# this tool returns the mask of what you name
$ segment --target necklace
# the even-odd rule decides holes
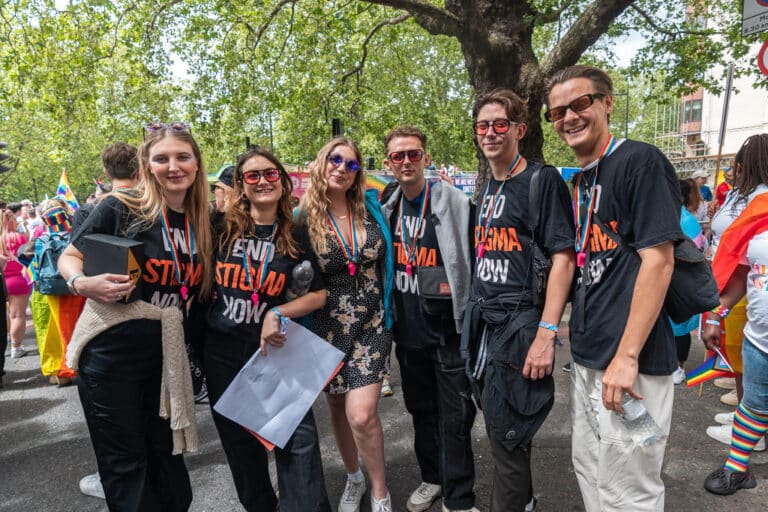
[[[176,279],[181,284],[180,291],[182,301],[187,301],[188,289],[187,284],[189,281],[190,276],[194,275],[194,251],[195,247],[194,232],[190,222],[186,213],[184,215],[185,230],[187,246],[190,262],[186,274],[186,279],[182,280],[181,273],[181,264],[176,245],[171,235],[169,228],[169,223],[167,214],[167,210],[163,207],[160,218],[162,232],[168,242],[171,252],[174,272]]]
[[[270,236],[265,239],[255,237],[262,241],[268,241],[266,248],[263,252],[263,257],[256,271],[255,280],[258,285],[254,287],[251,272],[251,262],[248,254],[247,247],[244,235],[241,235],[241,240],[243,267],[245,271],[245,279],[246,285],[252,290],[251,298],[255,306],[258,307],[259,299],[259,292],[264,284],[266,278],[269,261],[274,250],[274,238],[278,230],[278,223],[275,219]]]
[[[522,164],[523,160],[519,152],[508,168],[506,177],[495,193],[490,204],[485,224],[480,233],[481,238],[478,244],[478,257],[483,258],[486,251],[486,247],[488,235],[493,216],[497,203],[506,183],[512,176],[516,172],[518,167]],[[489,178],[483,200],[483,204],[488,195],[491,180]],[[477,224],[481,225],[482,204],[478,211],[478,219]]]
[[[416,246],[421,225],[424,220],[430,192],[431,183],[427,180],[421,196],[419,209],[420,213],[415,225],[412,240],[409,248],[406,238],[406,231],[404,211],[403,206],[405,198],[404,194],[401,195],[399,210],[401,238],[402,244],[406,257],[406,272],[408,276],[412,275],[414,261],[416,258]]]
[[[329,223],[347,261],[348,270],[350,276],[354,276],[356,272],[356,265],[358,258],[358,248],[356,232],[354,228],[354,218],[350,206],[347,204],[347,212],[349,219],[348,223],[350,235],[352,239],[352,248],[350,248],[342,232],[339,228],[333,215],[329,209],[326,210],[329,218]]]

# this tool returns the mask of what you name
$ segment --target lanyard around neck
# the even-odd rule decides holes
[[[579,172],[576,178],[575,189],[576,197],[575,212],[576,234],[575,249],[577,253],[577,265],[582,268],[586,259],[586,250],[589,240],[596,198],[595,191],[598,177],[599,163],[614,150],[617,139],[614,135],[609,134],[609,138],[601,151],[596,164],[592,184],[588,190],[583,178],[584,171]],[[583,205],[587,206],[586,212],[582,211]],[[582,216],[586,217],[582,223]]]
[[[251,264],[247,249],[245,237],[241,234],[241,243],[243,267],[245,272],[245,277],[246,285],[250,288],[252,293],[251,298],[255,306],[258,307],[259,299],[258,293],[264,284],[266,278],[268,265],[274,250],[274,239],[278,230],[278,222],[275,220],[265,251],[263,251],[263,257],[257,269],[255,280],[258,285],[254,287],[251,272]]]
[[[358,258],[358,245],[353,215],[350,206],[347,205],[350,236],[352,239],[352,249],[348,245],[332,214],[328,208],[326,210],[332,230],[347,261],[348,269],[350,276],[354,276],[356,272],[356,265]]]
[[[506,177],[495,193],[489,206],[488,213],[486,220],[480,234],[481,238],[478,244],[478,257],[483,258],[485,253],[488,235],[494,212],[499,198],[503,191],[505,184],[517,170],[524,160],[519,152],[508,168]],[[478,213],[477,225],[481,225],[482,206],[487,198],[491,180],[489,179]]]
[[[421,196],[419,208],[420,213],[414,228],[413,236],[411,241],[410,248],[406,238],[406,231],[404,209],[405,196],[401,194],[400,207],[399,205],[400,213],[399,218],[402,244],[406,257],[406,272],[408,276],[412,276],[413,266],[416,256],[416,247],[421,225],[425,217],[428,204],[431,187],[431,183],[427,180]]]
[[[187,301],[188,289],[187,285],[190,279],[194,274],[194,254],[195,248],[194,231],[185,211],[184,218],[186,240],[189,257],[189,264],[186,274],[186,279],[182,279],[181,272],[181,263],[176,245],[169,228],[169,222],[166,208],[162,208],[160,218],[161,228],[170,248],[174,272],[176,279],[181,285],[180,290],[182,301]]]

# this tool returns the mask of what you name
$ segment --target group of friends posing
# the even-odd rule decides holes
[[[558,327],[567,301],[572,301],[570,334],[573,362],[571,375],[572,459],[586,510],[663,511],[664,491],[661,470],[673,403],[672,373],[677,367],[674,337],[662,306],[673,268],[673,243],[682,238],[680,190],[673,167],[656,147],[611,136],[608,121],[614,105],[611,78],[599,69],[577,65],[556,73],[546,86],[546,118],[574,152],[582,170],[574,184],[574,199],[555,168],[527,160],[518,150],[526,131],[527,105],[513,91],[498,89],[478,97],[473,112],[474,141],[491,166],[475,204],[448,183],[425,181],[424,170],[430,163],[425,133],[408,125],[393,130],[385,137],[385,164],[400,185],[382,205],[366,187],[358,147],[348,138],[334,138],[319,150],[308,188],[295,213],[291,207],[292,181],[281,162],[264,148],[251,148],[238,158],[224,212],[210,220],[206,174],[199,148],[185,125],[152,125],[138,153],[140,185],[106,196],[82,223],[58,264],[72,292],[90,298],[68,351],[68,362],[79,371],[78,386],[108,506],[119,511],[188,510],[193,496],[182,452],[195,449],[194,419],[184,417],[192,392],[174,384],[175,318],[189,337],[198,338],[212,407],[257,348],[268,358],[274,348],[290,342],[280,330],[283,319],[309,317],[313,331],[345,353],[344,366],[325,390],[334,434],[348,476],[338,511],[358,511],[367,488],[359,460],[367,469],[372,511],[425,511],[441,496],[443,511],[476,511],[471,431],[478,401],[483,410],[493,458],[491,512],[534,510],[535,502],[531,472],[532,440],[554,403],[553,361]],[[386,481],[383,433],[377,407],[394,340],[405,403],[414,423],[414,446],[422,481],[404,504],[392,504]],[[315,420],[310,409],[284,449],[275,448],[281,512],[329,511]],[[266,450],[252,434],[211,409],[241,503],[249,511],[275,511],[279,501],[269,479]],[[86,236],[94,232],[129,237],[144,243],[145,265],[140,301],[119,304],[136,287],[128,275],[82,275]],[[656,445],[636,447],[618,418],[626,395],[642,400],[664,434]],[[306,293],[294,298],[292,268],[307,259],[315,273]],[[535,245],[552,262],[545,288],[533,264]],[[625,250],[602,233],[611,228],[634,250]]]

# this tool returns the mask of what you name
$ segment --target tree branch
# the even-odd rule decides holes
[[[341,83],[345,84],[347,79],[355,74],[359,75],[361,74],[367,58],[368,50],[368,44],[376,33],[382,28],[389,25],[395,25],[404,22],[413,16],[410,14],[404,14],[399,16],[382,21],[373,27],[365,39],[362,46],[363,53],[360,62],[352,69],[342,76]]]
[[[151,41],[151,34],[155,29],[156,24],[158,19],[162,14],[164,12],[183,0],[171,0],[166,3],[161,5],[157,11],[155,11],[151,20],[145,31],[145,37],[147,41]]]
[[[635,0],[594,0],[570,28],[565,35],[554,47],[541,65],[543,77],[547,78],[559,69],[575,64],[584,52],[598,40],[608,29],[612,21],[624,12]]]
[[[454,36],[460,32],[461,26],[461,20],[455,14],[431,4],[420,0],[360,0],[368,3],[391,7],[403,10],[409,12],[420,25],[429,32],[433,34],[440,34]]]
[[[640,15],[651,28],[657,32],[668,36],[673,41],[682,35],[686,35],[709,36],[719,34],[725,34],[725,32],[708,30],[684,30],[680,29],[670,30],[660,26],[653,18],[653,17],[633,3],[630,7]]]
[[[274,19],[285,6],[289,4],[295,4],[296,0],[281,0],[273,9],[269,14],[263,25],[261,26],[256,34],[256,38],[253,45],[254,50],[258,45],[264,33]]]
[[[563,0],[562,5],[558,8],[549,9],[545,11],[541,11],[536,13],[536,17],[537,25],[540,25],[557,22],[564,11],[572,5],[574,0]]]

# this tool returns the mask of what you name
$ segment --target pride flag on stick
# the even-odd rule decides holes
[[[66,169],[63,169],[57,189],[56,195],[62,198],[69,204],[73,211],[77,210],[79,207],[79,203],[76,197],[70,187],[67,175]]]
[[[716,353],[712,353],[702,365],[689,372],[687,378],[687,387],[693,387],[712,379],[722,377],[733,377],[735,374],[727,360],[723,356],[722,352],[718,351]]]

